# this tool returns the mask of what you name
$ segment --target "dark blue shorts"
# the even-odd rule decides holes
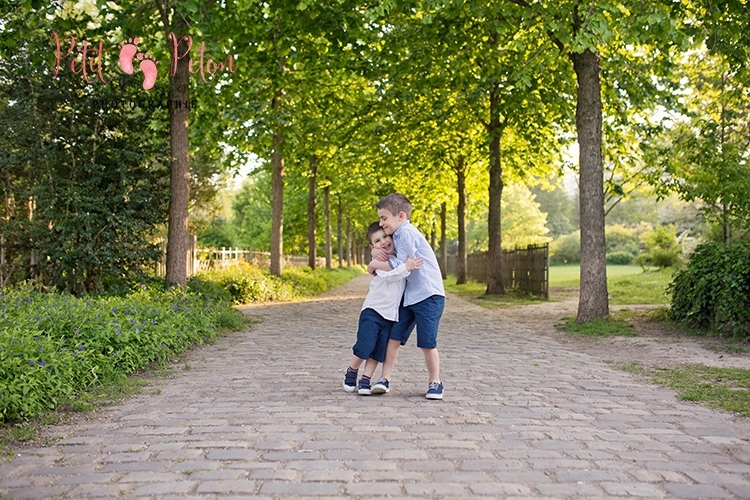
[[[399,321],[393,325],[390,334],[390,340],[399,340],[401,345],[405,345],[409,338],[415,326],[417,327],[417,347],[431,349],[437,347],[437,337],[439,324],[444,308],[444,297],[439,295],[434,295],[422,301],[406,307],[402,303],[399,309]]]
[[[394,322],[385,319],[373,309],[368,308],[361,311],[359,321],[357,336],[357,340],[353,348],[353,354],[362,359],[372,358],[379,362],[384,361],[389,333]]]

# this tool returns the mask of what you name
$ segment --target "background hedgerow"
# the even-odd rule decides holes
[[[73,402],[77,394],[95,384],[111,383],[154,362],[163,362],[194,345],[212,341],[223,330],[240,328],[244,323],[241,313],[231,308],[228,294],[213,289],[211,285],[199,282],[198,291],[158,290],[143,285],[128,293],[111,296],[88,296],[78,297],[68,294],[36,292],[29,287],[17,287],[0,293],[0,421],[24,420]]]
[[[214,283],[220,288],[228,292],[234,304],[243,304],[259,302],[291,300],[313,296],[326,290],[346,282],[364,271],[363,266],[331,269],[320,268],[313,270],[309,267],[285,267],[281,277],[275,276],[260,268],[247,263],[242,264],[221,270],[203,272],[198,275],[198,279]]]
[[[0,291],[0,422],[24,421],[75,403],[81,394],[94,387],[106,387],[122,381],[125,377],[154,363],[163,363],[195,345],[213,341],[221,332],[241,329],[248,322],[242,314],[231,306],[238,304],[309,297],[345,282],[364,271],[361,266],[332,270],[288,267],[281,278],[271,275],[265,270],[245,264],[231,269],[203,273],[189,280],[187,292],[176,289],[165,290],[162,281],[156,278],[133,285],[123,282],[112,282],[101,294],[77,296],[66,293],[36,291],[30,286],[21,285]]]

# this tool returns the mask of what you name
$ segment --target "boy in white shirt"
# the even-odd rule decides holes
[[[407,257],[404,263],[389,271],[378,270],[370,283],[370,288],[360,312],[357,340],[353,348],[353,355],[345,376],[343,387],[348,393],[357,390],[357,377],[359,368],[364,361],[365,367],[362,377],[359,381],[358,394],[363,395],[371,395],[370,380],[378,364],[384,361],[391,326],[398,320],[399,307],[405,288],[405,278],[411,271],[419,269],[424,259]],[[378,249],[390,256],[396,254],[391,236],[387,235],[378,222],[374,222],[368,228],[366,233],[371,249]]]

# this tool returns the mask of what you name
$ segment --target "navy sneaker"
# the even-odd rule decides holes
[[[357,387],[357,376],[358,372],[353,372],[347,371],[345,377],[343,384],[343,387],[346,392],[354,392]]]
[[[363,395],[371,395],[372,393],[370,382],[370,380],[365,378],[361,378],[359,382],[358,394]]]
[[[389,381],[386,379],[381,377],[371,388],[371,394],[383,394],[389,392]]]
[[[443,399],[443,384],[439,382],[430,382],[428,390],[426,394],[426,399]]]

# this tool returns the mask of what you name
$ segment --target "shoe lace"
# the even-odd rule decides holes
[[[429,389],[432,390],[438,390],[440,386],[440,383],[436,382],[430,382],[429,385]]]

